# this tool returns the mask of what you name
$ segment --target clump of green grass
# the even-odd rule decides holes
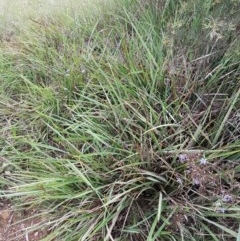
[[[0,66],[1,76],[1,158],[3,162],[1,184],[4,189],[3,196],[10,198],[22,209],[38,208],[43,221],[37,228],[47,228],[51,232],[44,240],[197,240],[236,240],[239,235],[238,228],[240,217],[239,195],[240,121],[239,33],[238,2],[210,1],[191,1],[133,1],[117,3],[97,17],[92,15],[78,17],[69,15],[51,19],[35,21],[29,31],[13,38],[10,42],[2,46]]]

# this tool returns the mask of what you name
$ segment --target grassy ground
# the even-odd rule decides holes
[[[27,28],[22,30],[17,25],[9,36],[3,28],[0,55],[0,123],[1,177],[2,197],[10,199],[18,209],[37,209],[42,221],[35,229],[44,228],[51,232],[43,240],[64,240],[68,241],[83,240],[147,241],[178,240],[221,240],[225,241],[240,240],[240,198],[240,51],[239,38],[240,34],[239,1],[214,1],[208,0],[170,1],[166,0],[126,1],[108,4],[101,11],[102,4],[92,12],[67,11],[63,14],[32,17]]]

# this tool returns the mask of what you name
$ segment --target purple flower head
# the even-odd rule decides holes
[[[193,178],[193,184],[196,185],[200,185],[200,181],[199,178]]]
[[[207,163],[207,159],[203,158],[202,158],[200,160],[199,159],[200,165],[206,165]]]
[[[178,159],[179,157],[179,162],[183,163],[187,161],[187,155],[185,154],[179,154]]]
[[[233,199],[231,195],[227,194],[225,194],[224,196],[223,194],[222,201],[227,203],[232,202]]]

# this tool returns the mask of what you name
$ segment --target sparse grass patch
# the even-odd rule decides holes
[[[63,15],[58,18],[34,21],[28,31],[14,37],[14,41],[2,43],[0,60],[1,136],[0,140],[2,169],[1,185],[4,189],[2,196],[10,198],[21,209],[38,208],[44,215],[46,222],[41,225],[52,232],[42,240],[122,240],[150,241],[159,240],[237,240],[240,217],[239,195],[240,179],[240,115],[239,34],[238,1],[157,1],[126,1],[109,5],[109,9],[96,16]]]

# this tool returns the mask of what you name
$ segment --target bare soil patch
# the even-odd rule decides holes
[[[45,237],[48,233],[48,231],[47,230],[35,229],[36,225],[37,225],[42,222],[41,218],[37,215],[34,214],[37,214],[36,210],[16,211],[8,200],[1,200],[0,207],[0,241],[38,241]]]

